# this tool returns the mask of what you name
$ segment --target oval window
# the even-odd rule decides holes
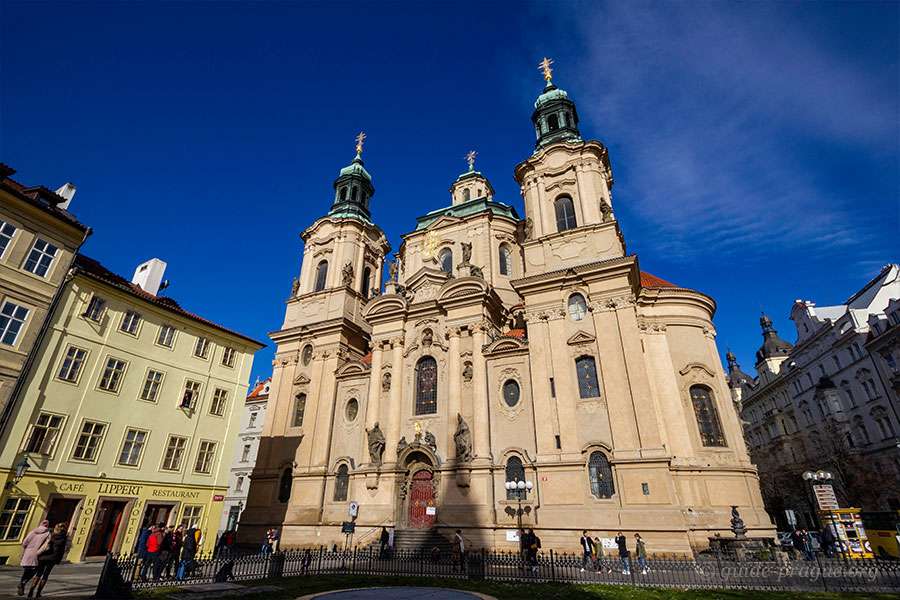
[[[504,400],[508,406],[513,407],[518,403],[520,396],[520,389],[518,383],[514,380],[509,380],[504,383],[503,392]]]
[[[304,348],[302,354],[302,362],[303,366],[308,366],[311,361],[313,352],[313,348],[311,344],[307,344]]]
[[[569,315],[575,322],[584,319],[586,312],[586,303],[584,297],[580,294],[574,294],[569,298],[568,305]]]
[[[357,399],[351,399],[347,404],[346,408],[346,412],[347,420],[351,422],[355,420],[358,414],[359,407]]]

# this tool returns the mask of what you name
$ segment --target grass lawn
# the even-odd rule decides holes
[[[588,584],[494,582],[494,581],[424,577],[400,577],[353,575],[313,575],[244,582],[240,583],[249,587],[264,585],[281,587],[282,592],[269,591],[259,596],[260,600],[287,600],[313,593],[344,589],[376,586],[385,587],[435,587],[474,591],[489,595],[501,600],[634,600],[736,600],[740,599],[791,600],[830,600],[847,599],[866,600],[871,599],[896,600],[896,596],[889,594],[859,594],[804,592],[766,592],[747,590],[688,590]],[[162,599],[176,592],[176,587],[136,591],[134,597],[141,600]]]

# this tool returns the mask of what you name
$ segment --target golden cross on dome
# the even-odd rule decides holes
[[[554,61],[545,57],[544,57],[542,62],[539,65],[543,72],[544,79],[549,83],[552,78],[552,70],[550,66]]]
[[[465,158],[471,169],[474,165],[475,157],[478,153],[476,151],[472,150],[467,153],[467,154]]]
[[[362,132],[360,132],[358,136],[355,138],[357,143],[356,150],[357,154],[361,154],[363,147],[363,141],[367,136]]]

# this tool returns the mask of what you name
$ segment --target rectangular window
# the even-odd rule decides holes
[[[0,259],[2,259],[14,236],[17,228],[11,224],[0,219]]]
[[[256,422],[258,414],[257,412],[252,412],[250,415],[249,421],[248,428],[252,428],[255,427]]]
[[[236,478],[235,491],[241,491],[243,486],[244,478],[243,476],[239,476]]]
[[[164,377],[164,373],[150,369],[147,374],[140,398],[147,401],[156,402],[159,390]]]
[[[216,443],[211,441],[201,441],[198,451],[194,471],[198,473],[209,474],[211,470],[215,451]]]
[[[197,401],[200,395],[201,385],[199,382],[189,380],[185,383],[185,387],[180,406],[187,409],[194,409]]]
[[[223,352],[222,365],[229,367],[234,367],[236,354],[236,350],[232,348],[226,347]]]
[[[170,435],[168,440],[163,462],[162,469],[173,471],[179,471],[187,440],[186,438],[174,435]]]
[[[45,277],[51,266],[58,251],[58,247],[37,237],[23,267],[24,270],[32,273],[41,277]]]
[[[112,392],[117,392],[126,367],[127,362],[111,357],[109,357],[101,379],[99,383],[99,387],[104,390]]]
[[[180,525],[184,527],[186,531],[191,527],[198,527],[200,523],[200,519],[202,512],[202,506],[193,506],[189,505],[184,507],[184,508]]]
[[[600,393],[595,362],[593,357],[585,356],[576,360],[576,371],[578,380],[579,392],[581,398],[586,398],[599,397]]]
[[[6,301],[0,311],[0,343],[11,346],[15,346],[22,328],[30,311],[27,307],[21,306],[10,301]]]
[[[73,459],[88,461],[92,461],[96,459],[102,441],[106,426],[104,424],[90,421],[85,421],[77,441],[73,455]]]
[[[80,373],[87,354],[85,350],[72,346],[70,346],[67,351],[58,374],[59,379],[71,382],[77,382]]]
[[[129,334],[136,335],[140,321],[141,315],[132,311],[127,311],[121,323],[120,330]]]
[[[194,354],[197,357],[205,359],[208,357],[209,347],[209,340],[204,337],[198,337],[197,343],[195,347]]]
[[[894,375],[900,373],[900,369],[898,369],[897,363],[892,354],[889,353],[884,356],[887,364],[889,368]]]
[[[102,315],[103,310],[105,306],[105,300],[97,296],[93,296],[83,314],[84,317],[94,321],[99,321]]]
[[[211,403],[210,410],[210,414],[217,416],[223,416],[225,413],[228,391],[220,388],[216,388],[214,392],[214,396]]]
[[[63,422],[62,416],[45,413],[40,413],[28,436],[24,451],[27,453],[37,453],[45,455],[51,454],[57,438],[60,432]]]
[[[129,428],[128,427],[119,459],[119,464],[131,466],[137,466],[139,462],[144,446],[147,435],[146,431]]]
[[[248,462],[251,450],[251,445],[247,444],[248,445],[244,445],[242,452],[241,458],[241,462]]]
[[[175,328],[167,325],[162,325],[160,328],[157,340],[157,344],[167,347],[172,347],[174,337],[175,333]]]
[[[299,393],[296,397],[295,411],[294,412],[293,426],[297,427],[301,427],[303,423],[305,411],[306,401],[307,397],[305,393]]]
[[[5,540],[14,540],[18,539],[24,527],[28,513],[31,507],[32,502],[32,498],[17,497],[19,498],[7,498],[4,503],[2,511],[0,511],[0,539]]]

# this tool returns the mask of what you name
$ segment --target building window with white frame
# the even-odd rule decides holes
[[[18,228],[0,218],[0,260],[4,257],[6,249],[8,248]]]
[[[194,350],[194,356],[204,359],[208,358],[209,346],[209,340],[204,337],[198,337],[197,343]]]
[[[58,252],[59,248],[49,242],[37,237],[23,266],[23,270],[30,272],[41,277],[45,277],[49,270]]]
[[[70,345],[66,353],[57,376],[61,380],[72,382],[77,382],[85,359],[87,355],[87,351]]]
[[[506,244],[501,244],[499,248],[499,270],[501,275],[510,276],[512,272],[512,254],[509,248]]]
[[[165,347],[172,348],[175,332],[175,328],[171,326],[163,324],[160,328],[157,339],[157,344]]]
[[[187,530],[192,527],[199,527],[201,515],[202,515],[202,506],[188,505],[184,507],[180,524],[183,527]]]
[[[251,446],[250,444],[245,444],[243,448],[241,458],[241,462],[248,462],[250,458]]]
[[[164,378],[164,373],[151,369],[149,369],[146,376],[144,385],[141,392],[140,399],[152,402],[156,402],[161,384]]]
[[[242,491],[243,484],[244,480],[244,476],[237,476],[236,479],[235,487],[235,491]]]
[[[30,309],[7,300],[0,311],[0,343],[10,346],[15,346],[23,326],[28,316]]]
[[[185,384],[184,391],[181,402],[181,408],[194,409],[197,401],[199,399],[201,390],[201,383],[199,382],[188,380]]]
[[[251,412],[250,415],[249,419],[248,428],[253,428],[255,427],[258,414],[257,412]]]
[[[174,435],[170,435],[167,443],[162,465],[161,469],[169,471],[180,471],[182,460],[186,445],[188,439],[183,437]]]
[[[82,316],[93,321],[98,322],[100,321],[105,305],[105,300],[95,295],[91,299]]]
[[[96,461],[106,428],[106,424],[90,421],[85,421],[83,425],[74,449],[73,455],[73,459],[85,461]]]
[[[125,313],[119,330],[132,335],[136,335],[141,318],[141,315],[135,312],[129,310]]]
[[[44,455],[51,455],[57,438],[61,430],[64,420],[62,416],[41,412],[30,431],[24,448],[24,452],[29,453],[36,453]]]
[[[204,440],[200,442],[200,446],[199,446],[194,470],[196,473],[207,474],[211,472],[216,446],[216,442]]]
[[[236,354],[236,350],[230,347],[226,347],[223,352],[222,365],[229,367],[234,367],[235,363]]]
[[[24,497],[10,497],[5,500],[0,515],[0,540],[17,540],[23,530],[29,512],[32,504],[32,499]]]
[[[109,357],[103,373],[100,380],[99,385],[100,389],[112,392],[118,392],[120,384],[126,368],[127,362],[113,357]]]
[[[138,466],[145,443],[147,435],[146,431],[131,428],[127,428],[122,448],[118,462],[122,465],[131,466]]]
[[[214,395],[210,407],[210,414],[217,416],[224,416],[227,402],[228,391],[220,388],[215,388]]]

